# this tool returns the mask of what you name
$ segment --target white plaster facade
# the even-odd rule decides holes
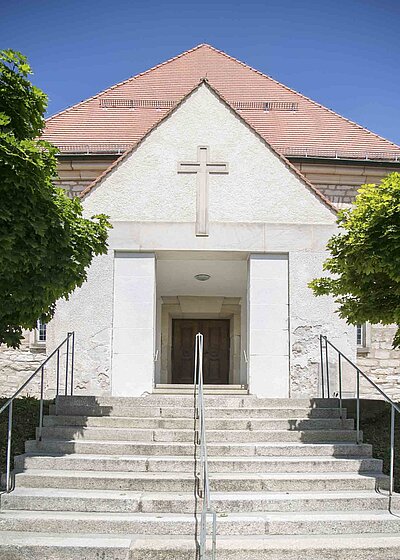
[[[86,215],[106,213],[113,223],[107,255],[95,259],[86,284],[72,295],[68,302],[58,302],[56,315],[49,328],[50,348],[69,330],[76,331],[76,392],[93,394],[138,395],[151,391],[157,381],[168,382],[169,353],[168,316],[231,317],[231,382],[248,385],[250,392],[261,396],[282,397],[318,394],[318,334],[325,333],[351,355],[355,355],[355,332],[336,316],[331,298],[315,298],[306,283],[322,272],[326,242],[335,230],[336,214],[291,167],[287,164],[206,85],[201,84],[131,152],[98,181],[83,199]],[[196,237],[196,176],[177,173],[178,162],[194,160],[198,146],[208,146],[212,161],[229,162],[229,174],[209,176],[209,236]],[[203,284],[195,280],[194,275],[200,272],[210,273],[211,279]]]

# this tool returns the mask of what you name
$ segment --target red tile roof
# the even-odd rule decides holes
[[[341,116],[226,54],[208,45],[200,45],[147,71],[118,84],[49,118],[43,137],[60,147],[60,152],[121,152],[139,141],[149,129],[204,78],[225,98],[258,133],[280,153],[288,155],[362,158],[377,159],[394,159],[400,157],[400,147]]]

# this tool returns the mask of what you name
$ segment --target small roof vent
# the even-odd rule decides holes
[[[124,108],[133,109],[138,108],[163,109],[169,109],[175,106],[178,102],[171,100],[165,100],[143,99],[138,100],[126,98],[112,98],[106,97],[100,99],[100,106],[103,108]]]
[[[170,109],[177,105],[178,101],[172,100],[138,99],[105,97],[100,99],[100,107],[107,109],[108,108],[134,109],[139,108],[154,109],[159,110],[166,109]],[[294,112],[298,111],[299,104],[295,102],[267,101],[235,101],[230,104],[239,111],[248,110],[261,110],[265,112],[276,111],[283,111]]]

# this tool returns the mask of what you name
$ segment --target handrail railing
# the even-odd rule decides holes
[[[11,452],[12,438],[13,416],[13,402],[29,384],[40,372],[40,393],[39,416],[39,424],[36,438],[40,441],[42,437],[44,402],[44,392],[45,368],[49,363],[52,358],[56,356],[56,363],[55,367],[56,373],[56,385],[55,392],[57,397],[60,393],[62,384],[61,375],[61,357],[60,353],[64,346],[66,351],[65,358],[65,374],[64,393],[66,397],[69,391],[71,396],[73,395],[74,367],[75,345],[75,332],[69,332],[66,337],[57,347],[6,402],[0,409],[0,415],[8,408],[7,448],[6,449],[6,492],[8,493],[12,490],[13,486],[11,474]],[[68,385],[70,387],[68,392]]]
[[[396,412],[400,413],[400,406],[396,403],[367,375],[350,359],[333,344],[328,340],[327,336],[320,335],[321,376],[322,398],[325,398],[325,393],[330,399],[331,375],[329,364],[329,347],[338,355],[337,365],[338,383],[338,392],[340,411],[340,415],[342,418],[343,386],[343,360],[349,364],[356,372],[356,420],[357,444],[361,444],[360,429],[360,382],[361,378],[365,379],[391,406],[390,424],[390,452],[389,485],[389,511],[391,511],[394,488],[394,472],[395,450],[395,416]]]
[[[212,515],[212,542],[211,559],[215,560],[216,556],[216,513],[211,505],[210,488],[208,469],[207,444],[206,440],[203,379],[203,334],[197,333],[195,341],[195,358],[194,381],[195,407],[195,443],[200,455],[199,484],[197,488],[198,497],[202,499],[202,507],[200,527],[199,552],[199,560],[206,560],[207,528],[207,516]]]

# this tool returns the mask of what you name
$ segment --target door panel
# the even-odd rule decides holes
[[[195,335],[202,332],[204,339],[204,384],[229,384],[230,321],[225,319],[173,319],[172,369],[172,383],[193,383]]]

